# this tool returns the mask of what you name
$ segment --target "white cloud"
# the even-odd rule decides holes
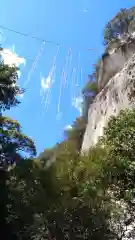
[[[54,70],[50,71],[50,72],[47,77],[41,77],[41,88],[44,90],[50,89],[51,88],[53,83],[54,83]]]
[[[4,64],[6,64],[10,66],[14,66],[14,64],[17,68],[18,67],[22,64],[24,64],[25,66],[26,60],[24,58],[20,57],[16,54],[14,50],[14,45],[12,50],[8,49],[6,49],[6,48],[1,51],[1,56],[4,62]],[[18,77],[19,79],[21,75],[21,74],[20,70],[17,71]]]
[[[41,83],[41,87],[43,91],[47,91],[46,90],[51,88],[54,82],[55,75],[55,71],[56,67],[57,66],[53,65],[47,77],[41,77],[41,73],[40,75]]]
[[[49,89],[51,86],[52,80],[50,75],[46,78],[42,77],[41,80],[41,87],[44,89]]]
[[[26,62],[24,58],[20,57],[14,52],[13,52],[9,49],[4,49],[1,51],[1,55],[3,59],[4,63],[10,66],[16,65],[14,66],[18,67],[22,64],[26,65],[25,64],[25,62]]]
[[[66,125],[64,128],[64,130],[71,130],[72,128],[72,126],[70,125]]]
[[[18,78],[22,77],[21,76],[21,73],[18,69],[17,74],[18,74]]]
[[[83,98],[80,96],[78,97],[74,99],[73,98],[72,105],[72,106],[76,108],[80,113],[80,116],[82,114],[82,110]]]
[[[24,94],[19,94],[19,97],[22,98],[24,97]]]

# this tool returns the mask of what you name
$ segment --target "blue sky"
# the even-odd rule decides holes
[[[94,64],[103,51],[103,29],[106,23],[122,8],[128,8],[134,6],[134,1],[112,0],[114,1],[102,0],[57,0],[24,0],[20,1],[16,0],[4,0],[1,4],[0,25],[35,36],[44,39],[54,41],[50,44],[46,43],[42,54],[31,76],[30,80],[26,86],[26,92],[19,107],[12,109],[5,114],[17,120],[21,123],[23,132],[27,135],[33,138],[36,144],[38,153],[49,147],[53,146],[57,142],[62,139],[64,127],[72,123],[79,114],[79,111],[72,106],[72,102],[73,92],[77,98],[81,89],[87,81],[87,75],[92,72],[92,64]],[[3,47],[11,49],[14,44],[16,53],[26,59],[26,65],[21,67],[21,77],[18,82],[22,87],[28,78],[28,75],[34,60],[43,43],[30,38],[26,37],[1,29],[2,36],[1,41]],[[52,67],[52,62],[57,50],[57,43],[59,43],[59,52],[56,60],[56,64],[54,82],[51,88],[50,94],[50,98],[47,112],[44,111],[44,106],[41,102],[40,89],[41,91],[41,77],[47,77]],[[68,67],[67,87],[62,88],[60,102],[60,117],[57,119],[59,97],[60,93],[60,86],[62,70],[64,66],[69,49],[71,49],[72,55],[71,68]],[[76,80],[77,86],[71,84]],[[73,78],[72,74],[73,70],[76,77]],[[93,51],[88,51],[88,48],[93,48]],[[82,79],[81,77],[82,70]]]

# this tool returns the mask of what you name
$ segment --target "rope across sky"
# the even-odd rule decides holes
[[[38,41],[43,42],[50,44],[52,44],[58,46],[62,45],[64,44],[57,43],[53,41],[41,38],[37,36],[33,36],[28,33],[23,33],[25,32],[18,31],[14,29],[9,28],[2,25],[0,25],[0,29],[1,28],[8,31],[12,32],[16,34],[22,35],[22,36],[31,38]],[[92,48],[89,47],[84,50],[93,51],[99,51],[102,49]],[[69,47],[68,45],[69,49],[71,46]]]
[[[60,79],[60,83],[58,100],[57,109],[57,118],[60,119],[61,117],[61,100],[64,90],[64,89],[69,87],[71,90],[71,103],[77,110],[78,100],[80,105],[81,101],[80,99],[81,92],[80,87],[81,87],[80,83],[82,83],[82,68],[80,64],[80,60],[81,52],[79,48],[78,52],[77,61],[77,66],[71,66],[72,64],[72,47],[66,46],[67,49],[68,47],[68,52],[65,60]],[[53,41],[50,41],[46,39],[43,39],[37,36],[33,36],[28,33],[25,33],[0,25],[0,28],[23,36],[28,37],[34,40],[39,41],[42,45],[39,50],[37,54],[33,60],[29,58],[29,59],[24,57],[25,59],[32,60],[32,65],[28,73],[28,75],[27,79],[24,84],[25,87],[28,82],[29,82],[34,71],[38,63],[39,58],[40,58],[47,43],[56,46],[57,51],[53,58],[53,60],[51,68],[47,76],[40,79],[41,81],[41,86],[40,95],[42,99],[41,100],[42,104],[44,104],[44,109],[43,111],[48,109],[48,106],[50,102],[50,96],[54,82],[56,67],[56,62],[57,56],[59,52],[59,48],[65,44],[60,44]],[[96,51],[100,52],[99,49],[93,48],[85,48],[85,51]],[[71,86],[68,86],[70,82],[70,81],[68,81],[69,76],[71,78]],[[12,52],[5,52],[10,56],[12,56]],[[90,64],[93,65],[95,64]]]

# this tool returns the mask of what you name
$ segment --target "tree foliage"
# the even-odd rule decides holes
[[[134,224],[134,177],[135,173],[134,162],[134,151],[135,111],[122,111],[118,117],[111,118],[105,131],[105,136],[101,139],[99,143],[95,148],[91,149],[88,155],[80,155],[73,146],[73,142],[69,140],[71,136],[65,141],[56,145],[53,149],[48,149],[35,160],[20,161],[15,168],[11,169],[9,173],[8,190],[9,194],[8,207],[8,223],[12,224],[12,233],[17,235],[17,239],[101,239],[120,239],[126,236],[131,240],[134,233],[134,229],[129,233],[125,229]],[[48,166],[48,161],[51,161],[54,157],[54,160]],[[123,203],[119,206],[118,202]],[[77,126],[78,122],[73,124]]]
[[[10,208],[10,221],[12,221],[14,228],[14,232],[18,232],[19,240],[25,236],[29,239],[40,239],[41,234],[44,240],[49,234],[53,240],[53,237],[60,239],[111,239],[113,234],[109,228],[107,221],[107,218],[109,214],[109,208],[102,203],[108,198],[104,194],[98,181],[100,175],[100,171],[94,162],[95,156],[99,158],[95,160],[98,162],[104,158],[104,151],[99,149],[100,155],[94,153],[98,152],[93,150],[91,157],[82,157],[77,154],[72,152],[68,149],[67,151],[61,151],[56,157],[56,161],[48,168],[43,167],[41,160],[35,161],[23,162],[10,172],[12,181],[10,181],[10,199],[12,200],[12,204]],[[39,222],[41,224],[39,229],[34,229],[34,226],[38,226]]]
[[[1,148],[0,152],[1,160],[1,164],[8,165],[12,164],[22,159],[24,159],[24,152],[27,156],[28,153],[31,157],[32,156],[36,155],[36,151],[35,146],[32,140],[26,136],[22,133],[20,124],[16,121],[11,119],[10,118],[1,116],[0,119],[0,127],[1,125],[0,132],[0,136],[1,142],[0,140]],[[23,158],[22,155],[21,155],[23,152]]]
[[[66,143],[67,141],[69,142],[73,145],[71,146],[75,148],[73,149],[79,150],[81,149],[83,138],[86,128],[86,124],[85,120],[83,116],[77,118],[76,119],[72,124],[72,128],[68,130],[65,130],[64,134],[67,140]]]
[[[7,65],[5,65],[1,60],[0,65],[0,111],[2,110],[9,109],[13,106],[17,106],[19,104],[19,100],[17,99],[17,95],[22,94],[24,90],[20,88],[17,84],[18,77],[17,70],[19,70],[15,67],[10,67]]]
[[[118,40],[120,36],[121,37],[122,37],[133,32],[134,30],[133,31],[135,24],[135,9],[134,7],[130,9],[121,9],[121,10],[106,26],[104,32],[104,41],[105,45],[108,45],[110,41],[114,40]]]
[[[82,91],[83,101],[83,116],[85,120],[85,122],[87,122],[88,116],[88,111],[89,107],[93,102],[95,98],[98,93],[98,86],[97,82],[98,72],[98,65],[96,65],[95,68],[94,72],[90,75],[88,77],[88,81]]]
[[[120,217],[119,222],[115,223],[115,227],[116,226],[120,225],[121,231],[117,229],[119,235],[127,238],[128,239],[134,239],[135,229],[134,230],[135,217],[134,219],[135,211],[134,201],[135,193],[135,156],[134,158],[135,152],[135,136],[134,138],[135,132],[135,110],[128,110],[124,111],[121,111],[118,117],[112,117],[109,122],[108,126],[105,130],[105,135],[101,141],[108,150],[108,155],[106,159],[106,165],[104,169],[104,176],[108,183],[108,188],[112,195],[113,200],[120,204],[117,204],[120,212]]]
[[[2,110],[10,109],[10,108],[19,104],[17,96],[24,91],[17,85],[18,76],[17,69],[14,65],[14,68],[4,64],[3,61],[0,61],[0,192],[1,196],[0,201],[0,210],[1,214],[0,223],[0,227],[1,237],[4,239],[17,239],[17,233],[13,234],[12,228],[12,224],[9,224],[7,220],[9,217],[8,208],[7,208],[9,201],[9,193],[7,183],[9,175],[8,170],[9,170],[9,166],[16,162],[20,162],[20,160],[24,160],[24,157],[21,152],[30,153],[32,157],[36,154],[36,150],[33,141],[24,135],[22,134],[20,124],[16,121],[2,116]]]
[[[93,96],[97,95],[98,91],[97,83],[97,79],[96,72],[94,72],[94,73],[88,76],[88,81],[84,88],[83,87],[82,94],[88,96],[86,95],[91,96],[89,95]]]

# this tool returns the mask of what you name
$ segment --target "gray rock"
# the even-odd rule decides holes
[[[131,109],[135,107],[135,54],[132,54],[132,56],[125,64],[123,68],[120,72],[116,73],[114,77],[112,77],[102,90],[96,97],[93,103],[90,105],[88,113],[88,122],[84,136],[84,138],[82,146],[82,151],[88,151],[90,147],[94,146],[97,143],[100,136],[103,136],[104,131],[104,127],[107,127],[107,124],[109,119],[111,115],[117,116],[121,110],[127,109]]]

